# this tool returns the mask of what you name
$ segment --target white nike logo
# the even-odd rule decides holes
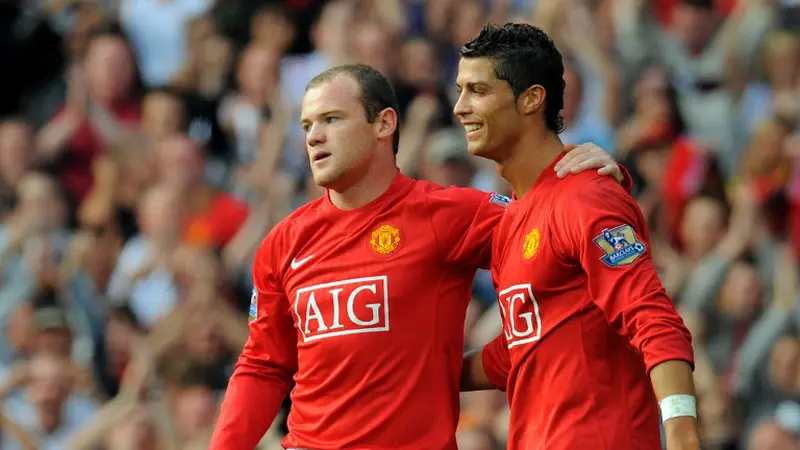
[[[314,255],[311,255],[307,257],[300,260],[298,260],[295,258],[291,261],[291,265],[290,263],[292,269],[295,270],[314,257]]]

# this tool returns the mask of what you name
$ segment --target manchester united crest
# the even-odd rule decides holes
[[[525,237],[523,244],[523,255],[525,259],[531,259],[536,253],[538,249],[540,241],[540,233],[538,229],[534,228]]]
[[[398,247],[401,241],[400,233],[398,229],[385,223],[373,231],[371,236],[370,243],[373,250],[379,254],[386,255],[393,253]]]

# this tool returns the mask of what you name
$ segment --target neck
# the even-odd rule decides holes
[[[391,164],[388,162],[378,161],[366,170],[362,177],[358,179],[344,188],[340,189],[330,188],[329,193],[330,199],[333,205],[342,210],[350,210],[362,207],[368,204],[376,199],[386,192],[392,183],[397,173],[397,167],[392,158]]]
[[[512,148],[508,158],[497,162],[498,173],[508,182],[517,198],[521,199],[529,192],[541,174],[558,156],[562,152],[564,147],[557,134],[544,130],[532,130],[529,136],[523,136]]]

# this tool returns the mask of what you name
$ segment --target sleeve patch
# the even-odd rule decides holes
[[[252,292],[250,304],[249,309],[248,322],[254,322],[257,318],[257,313],[258,305],[257,307],[258,297],[258,291],[254,288]]]
[[[645,252],[645,244],[639,240],[634,230],[630,225],[624,224],[611,229],[604,229],[601,234],[594,238],[594,242],[605,254],[599,259],[607,266],[612,268],[617,267],[629,266],[639,259]]]
[[[509,197],[504,196],[500,194],[495,193],[490,197],[489,202],[492,203],[499,205],[503,207],[507,207],[511,200]]]

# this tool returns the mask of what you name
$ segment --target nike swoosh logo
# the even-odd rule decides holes
[[[298,268],[314,257],[314,255],[311,255],[307,257],[300,260],[298,260],[295,258],[292,260],[290,265],[293,270]]]

